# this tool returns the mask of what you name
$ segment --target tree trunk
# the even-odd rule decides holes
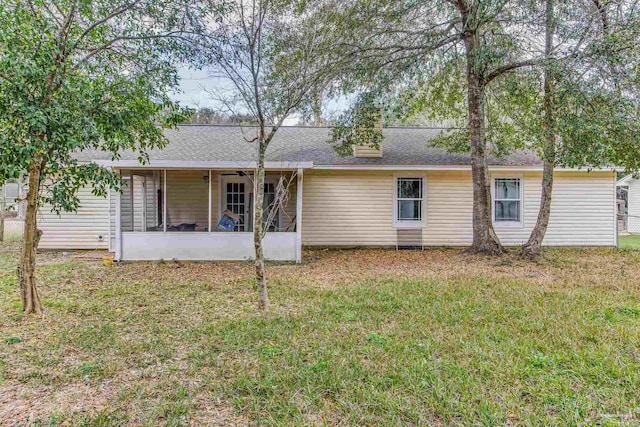
[[[322,117],[322,102],[323,96],[322,92],[315,92],[313,95],[312,102],[313,122],[315,126],[322,126],[323,122]]]
[[[467,65],[469,126],[473,190],[473,242],[468,252],[495,255],[501,255],[504,251],[492,225],[490,183],[486,156],[485,125],[484,108],[485,88],[480,74],[475,68],[477,52],[479,45],[476,30],[466,30],[464,37]]]
[[[256,282],[259,295],[258,304],[259,310],[269,310],[269,302],[266,279],[263,246],[263,224],[262,220],[263,214],[264,185],[265,179],[265,173],[264,160],[266,148],[264,143],[265,139],[264,130],[261,129],[258,141],[259,147],[257,171],[254,181],[254,237],[255,259]]]
[[[0,188],[0,242],[4,242],[5,220],[4,216],[6,209],[6,205],[5,200],[6,196],[2,187],[1,185]]]
[[[26,216],[24,226],[22,251],[17,273],[21,291],[21,295],[24,313],[29,314],[33,313],[42,314],[43,308],[36,285],[35,267],[36,265],[36,252],[42,231],[37,229],[37,212],[39,201],[39,195],[41,175],[41,156],[34,156],[30,165],[29,176],[29,186],[27,196]]]
[[[551,58],[554,27],[553,16],[553,0],[547,0],[546,7],[546,27],[544,85],[544,146],[543,150],[544,158],[544,163],[541,202],[536,224],[531,233],[529,240],[523,245],[521,255],[533,259],[537,258],[541,252],[541,246],[549,223],[553,184],[553,175],[556,159],[556,137],[554,129],[553,90],[550,63]]]

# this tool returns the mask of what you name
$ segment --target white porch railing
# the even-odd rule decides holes
[[[225,260],[249,260],[255,258],[255,253],[252,232],[214,232],[210,231],[180,232],[169,231],[165,221],[158,231],[122,231],[122,202],[121,193],[115,193],[115,217],[113,247],[116,260],[200,260],[204,261]],[[297,173],[296,210],[296,227],[294,232],[268,232],[263,240],[264,255],[267,260],[286,260],[302,262],[302,212],[303,168],[298,168]],[[212,171],[208,170],[208,230],[213,230],[212,209],[217,208],[221,210],[220,189],[217,193],[218,200],[212,200]],[[162,189],[162,214],[159,218],[168,218],[167,207],[167,169],[163,172]],[[142,197],[144,222],[147,217],[145,204],[147,199],[146,195]],[[129,203],[133,205],[133,195]],[[129,220],[133,215],[133,206],[132,210]],[[144,225],[141,229],[147,229]]]
[[[253,233],[247,232],[165,232],[122,232],[122,251],[120,260],[169,260],[173,259],[182,260],[249,260],[255,258],[253,238]],[[273,232],[267,233],[263,241],[264,254],[267,260],[297,260],[297,232]]]

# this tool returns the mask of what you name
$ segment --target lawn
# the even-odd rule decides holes
[[[633,235],[619,236],[618,241],[618,245],[620,248],[635,249],[640,249],[640,234],[635,234]]]
[[[269,264],[272,309],[267,315],[257,311],[250,263],[123,263],[109,267],[101,266],[100,253],[44,254],[39,257],[41,290],[47,310],[44,319],[22,316],[14,276],[17,242],[8,242],[0,252],[0,424],[67,425],[426,425],[636,425],[640,419],[640,253],[613,249],[552,250],[536,265],[511,256],[500,259],[468,256],[457,250],[395,251],[390,250],[306,251],[303,265]]]

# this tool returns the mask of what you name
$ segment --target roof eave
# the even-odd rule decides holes
[[[102,166],[123,169],[257,169],[257,162],[253,161],[188,161],[166,160],[151,160],[143,165],[138,160],[97,160],[93,162]],[[265,169],[289,170],[302,169],[308,169],[313,167],[313,162],[281,162],[267,161],[265,164]]]
[[[626,185],[632,178],[633,180],[633,174],[628,174],[630,175],[627,175],[616,182],[616,186]]]
[[[314,165],[312,168],[322,170],[413,170],[432,170],[471,171],[471,165],[374,165]],[[510,171],[543,171],[543,165],[488,165],[489,170]],[[564,171],[569,172],[574,171],[578,172],[599,171],[608,171],[615,172],[620,168],[610,167],[608,168],[556,168],[555,171]]]
[[[265,169],[274,170],[315,169],[320,170],[357,170],[364,171],[387,170],[404,170],[467,171],[471,170],[471,165],[432,165],[398,164],[394,165],[382,164],[332,164],[328,165],[316,164],[311,161],[266,161]],[[91,162],[102,166],[120,169],[253,169],[257,168],[257,162],[253,161],[195,161],[173,160],[151,160],[143,165],[137,160],[95,160]],[[489,170],[496,171],[543,171],[543,165],[489,165]],[[569,172],[574,171],[578,172],[593,171],[620,171],[622,168],[612,167],[605,168],[558,168],[554,170]],[[631,177],[631,175],[620,180],[617,184],[626,179]]]

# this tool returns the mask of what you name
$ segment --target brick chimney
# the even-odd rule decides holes
[[[372,145],[354,145],[353,148],[354,156],[361,158],[379,158],[383,156],[383,152],[382,141],[377,149]],[[383,108],[379,108],[378,111],[377,119],[374,126],[375,129],[382,131],[383,125],[383,116],[384,112]]]

